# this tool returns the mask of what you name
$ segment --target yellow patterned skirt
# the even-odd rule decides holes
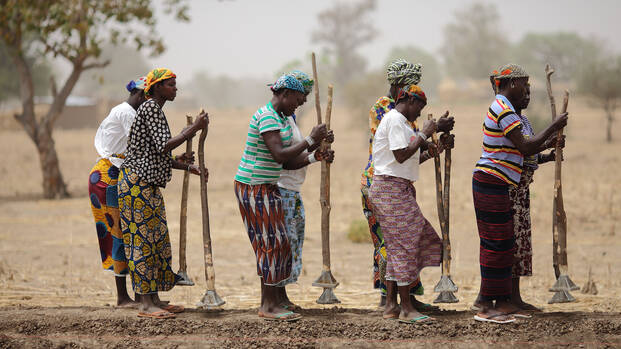
[[[179,278],[171,269],[171,246],[167,224],[164,202],[159,187],[149,184],[142,180],[130,169],[122,168],[119,178],[119,205],[123,238],[133,290],[139,294],[146,294],[169,290],[174,287]]]

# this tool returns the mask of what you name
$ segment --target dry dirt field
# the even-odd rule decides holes
[[[254,347],[260,345],[275,347],[409,347],[415,344],[422,346],[478,347],[504,343],[524,346],[621,347],[621,279],[616,276],[621,269],[621,225],[621,195],[615,183],[621,168],[621,136],[612,144],[604,144],[604,130],[596,128],[602,119],[601,112],[576,99],[570,102],[570,121],[564,167],[564,196],[569,225],[568,248],[570,277],[582,287],[590,267],[599,292],[596,296],[574,292],[576,303],[548,305],[553,277],[551,248],[551,224],[553,165],[542,166],[531,187],[534,234],[534,276],[523,281],[523,297],[546,310],[544,314],[503,327],[475,323],[469,310],[479,285],[478,240],[471,195],[471,171],[480,154],[481,124],[487,102],[467,104],[436,103],[424,110],[438,115],[447,107],[456,117],[457,146],[453,153],[451,204],[451,234],[453,246],[452,278],[459,287],[459,303],[443,306],[434,325],[408,326],[382,320],[376,306],[378,295],[371,286],[372,244],[351,242],[346,237],[350,222],[362,218],[359,189],[360,173],[367,160],[366,117],[352,115],[343,105],[334,105],[333,124],[337,140],[333,147],[337,156],[332,172],[332,271],[340,285],[334,292],[343,303],[336,307],[315,304],[321,290],[310,285],[321,271],[319,187],[319,165],[311,167],[302,191],[307,213],[307,229],[304,250],[304,267],[299,284],[289,288],[292,300],[304,307],[305,318],[294,324],[264,323],[255,316],[260,295],[253,254],[241,221],[231,184],[241,153],[251,109],[212,111],[206,158],[210,172],[209,196],[217,291],[227,302],[222,311],[206,312],[191,309],[173,321],[139,320],[132,310],[115,309],[113,275],[101,271],[98,248],[87,193],[87,177],[96,157],[92,144],[95,129],[56,130],[55,138],[64,175],[73,197],[59,202],[40,199],[40,171],[35,149],[23,131],[1,128],[0,197],[0,347],[114,347],[162,345],[169,347]],[[190,186],[188,253],[189,274],[198,284],[193,287],[177,287],[161,297],[193,309],[205,290],[201,235],[199,180],[193,176]],[[173,248],[174,270],[178,265],[179,208],[182,175],[178,171],[164,192]],[[420,207],[439,232],[432,161],[424,164],[416,186]],[[432,288],[439,279],[440,268],[429,268],[421,274],[427,292],[421,299],[430,303],[435,297]],[[165,107],[174,134],[184,125],[184,110],[174,110],[174,104]],[[308,134],[314,120],[312,101],[301,118],[301,129]]]

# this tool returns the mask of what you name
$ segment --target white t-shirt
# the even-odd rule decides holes
[[[111,109],[110,113],[102,122],[97,131],[94,143],[96,149],[101,158],[109,159],[113,165],[120,168],[124,160],[120,158],[113,156],[114,154],[125,155],[129,133],[136,116],[136,110],[125,101]]]
[[[386,175],[403,178],[413,181],[417,181],[419,174],[419,165],[420,149],[412,156],[401,164],[394,157],[393,150],[406,148],[417,136],[411,125],[404,116],[394,108],[384,115],[375,133],[373,143],[373,157],[374,161],[375,175]]]
[[[295,191],[300,192],[301,188],[306,176],[307,167],[305,167],[295,170],[282,170],[278,183],[278,186],[287,189]],[[292,144],[295,144],[304,140],[300,130],[292,116],[287,117],[287,122],[292,130]]]

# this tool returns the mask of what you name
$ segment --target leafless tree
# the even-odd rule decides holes
[[[333,76],[337,85],[343,86],[355,75],[365,70],[366,60],[357,51],[360,47],[370,43],[376,37],[377,33],[372,21],[368,16],[376,7],[376,0],[362,0],[354,3],[342,1],[336,1],[332,7],[322,11],[318,15],[318,27],[312,34],[312,42],[322,44],[327,53],[333,58]]]

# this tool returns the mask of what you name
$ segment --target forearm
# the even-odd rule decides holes
[[[406,148],[395,150],[393,150],[393,153],[397,162],[402,163],[406,161],[416,153],[426,141],[419,135],[411,142],[410,142]]]
[[[286,163],[292,160],[294,160],[308,148],[308,143],[305,139],[301,142],[299,142],[289,147],[284,148],[282,145],[272,147],[268,147],[275,161],[282,164]]]
[[[545,130],[539,133],[533,137],[527,139],[522,136],[521,133],[518,136],[517,132],[521,132],[521,131],[517,129],[511,132],[516,132],[516,137],[512,137],[510,138],[523,156],[528,156],[536,154],[541,152],[546,149],[545,141],[551,136],[554,131],[551,127],[547,127]]]
[[[307,166],[311,164],[311,163],[308,158],[309,157],[309,153],[307,152],[303,152],[297,156],[293,159],[283,164],[283,168],[287,170],[296,170]]]
[[[169,139],[166,144],[163,151],[165,153],[169,152],[181,145],[188,139],[192,137],[198,130],[196,127],[192,126],[184,130],[178,135]]]

